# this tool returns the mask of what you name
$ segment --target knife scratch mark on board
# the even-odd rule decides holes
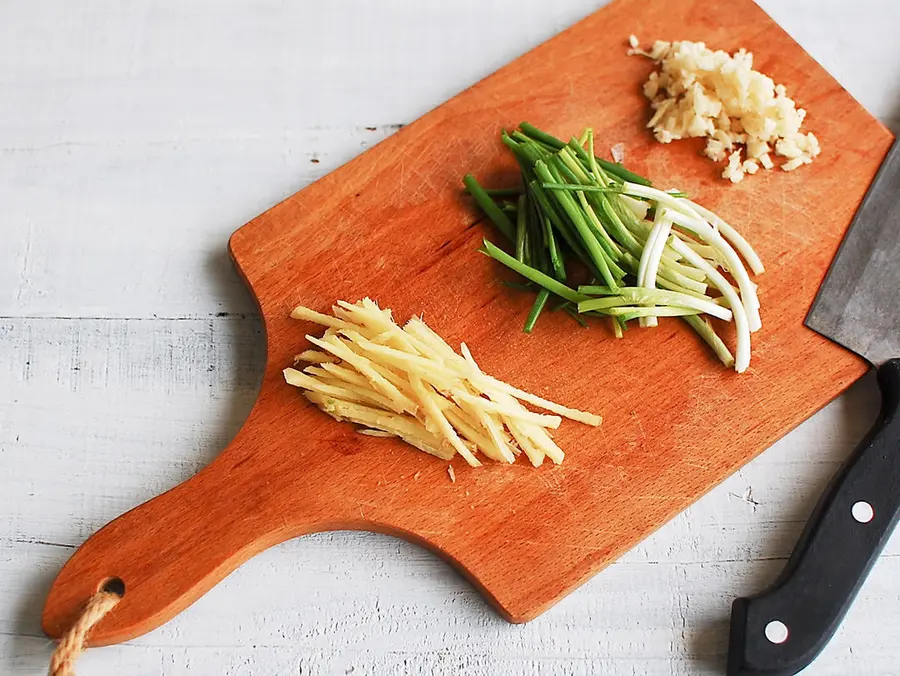
[[[632,497],[633,500],[660,501],[670,501],[680,499],[680,496],[674,495],[667,495],[649,494],[644,495],[637,495]]]

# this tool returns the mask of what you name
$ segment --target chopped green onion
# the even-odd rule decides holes
[[[562,309],[582,324],[585,315],[609,317],[616,337],[622,337],[629,321],[639,319],[642,326],[655,326],[658,317],[683,317],[723,362],[742,372],[749,362],[749,333],[759,327],[759,302],[742,260],[757,274],[763,265],[748,243],[723,220],[689,200],[684,192],[655,189],[649,181],[618,164],[596,157],[594,132],[589,128],[567,143],[525,122],[516,129],[500,133],[502,142],[511,150],[521,170],[522,188],[485,189],[469,174],[463,179],[467,190],[503,234],[512,242],[514,256],[485,240],[483,252],[530,281],[515,286],[538,291],[525,323],[525,332],[531,332],[553,294],[561,299],[551,309]],[[713,328],[700,314],[736,322],[737,350],[734,358]],[[594,281],[575,290],[566,284],[571,261],[583,263]],[[730,272],[734,286],[718,270]],[[708,293],[714,287],[722,296]]]
[[[472,174],[468,174],[464,177],[463,181],[468,191],[476,201],[480,207],[491,220],[509,240],[515,241],[515,231],[512,224],[506,214],[500,209],[489,195],[484,190]]]
[[[629,301],[625,298],[621,296],[613,296],[604,298],[586,300],[578,303],[577,309],[579,313],[583,313],[591,311],[605,310],[609,308],[627,305]]]
[[[597,163],[608,173],[614,175],[624,181],[646,186],[653,184],[647,179],[626,169],[623,165],[596,158]]]
[[[735,360],[732,354],[708,321],[698,316],[695,315],[682,317],[712,349],[725,366],[730,368],[734,366]]]
[[[577,194],[579,202],[588,218],[588,223],[598,236],[601,244],[606,243],[605,249],[612,259],[618,261],[622,255],[622,251],[606,230],[590,204],[589,204],[585,195],[580,190]]]
[[[581,185],[590,185],[592,182],[591,178],[583,168],[570,147],[565,147],[556,155],[560,160],[569,170],[579,183]]]
[[[525,207],[525,197],[523,194],[519,199],[517,214],[517,222],[515,242],[516,259],[525,263],[526,239],[526,225],[527,213]]]
[[[523,330],[526,334],[531,333],[538,318],[545,306],[550,296],[550,292],[546,289],[541,289],[538,294],[530,312],[526,320]]]
[[[595,182],[601,182],[603,176],[603,172],[600,169],[595,155],[593,130],[588,130],[587,136],[588,152],[590,166],[590,170]]]
[[[549,291],[574,303],[580,302],[588,298],[573,289],[532,267],[521,263],[485,239],[483,241],[485,254]]]
[[[562,148],[565,144],[559,139],[541,130],[526,122],[522,122],[519,127],[524,134],[533,139],[557,149]]]
[[[698,315],[700,311],[688,308],[658,306],[652,307],[630,306],[616,306],[598,310],[602,313],[622,317],[626,322],[636,318],[651,316],[665,316],[676,317],[691,315]],[[579,303],[579,308],[582,304],[583,303]]]
[[[640,287],[620,287],[616,289],[599,286],[580,286],[577,292],[589,295],[617,296],[626,299],[629,303],[664,305],[694,309],[729,322],[732,317],[731,311],[721,306],[710,299],[702,299],[686,294],[652,288]],[[589,304],[594,301],[587,301],[585,305]],[[587,307],[589,311],[595,307]]]
[[[484,192],[491,197],[516,197],[523,192],[523,188],[521,187],[497,188],[483,188]],[[468,187],[466,187],[466,192],[468,192]]]
[[[593,263],[609,286],[618,286],[609,268],[607,257],[598,240],[591,231],[577,204],[571,196],[565,193],[556,193],[555,196],[559,204],[577,230],[584,245]],[[542,161],[538,161],[535,165],[535,172],[542,178],[550,177],[550,171]]]
[[[584,328],[588,328],[590,326],[588,324],[578,312],[570,307],[564,307],[564,311],[576,321],[580,326]]]
[[[530,183],[531,192],[539,212],[547,216],[554,228],[561,234],[568,245],[585,264],[590,265],[592,264],[583,247],[572,232],[567,223],[557,212],[548,199],[547,196],[540,187],[539,183],[535,180]]]
[[[492,197],[515,197],[521,194],[524,190],[520,187],[514,187],[512,188],[503,188],[485,189],[485,192]]]
[[[540,217],[542,225],[544,229],[544,237],[549,253],[554,275],[559,281],[564,282],[566,279],[566,272],[564,262],[554,235],[552,227],[549,218],[541,213]]]

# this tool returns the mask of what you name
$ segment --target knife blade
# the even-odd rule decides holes
[[[876,368],[883,401],[878,420],[826,489],[780,576],[769,588],[751,597],[735,599],[732,606],[727,676],[792,676],[810,664],[832,637],[900,517],[900,288],[900,142],[895,142],[856,214],[808,314],[805,325],[867,359]]]

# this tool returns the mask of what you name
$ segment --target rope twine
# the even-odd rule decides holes
[[[107,591],[100,591],[88,601],[78,619],[61,637],[51,659],[48,676],[75,676],[74,666],[76,661],[88,646],[87,640],[90,630],[99,622],[118,604],[122,597],[115,593]]]

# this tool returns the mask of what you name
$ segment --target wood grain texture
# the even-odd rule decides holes
[[[268,364],[259,400],[242,432],[218,459],[192,479],[108,525],[78,550],[59,576],[45,608],[44,628],[52,637],[70,622],[80,603],[108,576],[122,576],[128,588],[124,601],[94,631],[95,644],[115,643],[142,634],[174,616],[247,558],[272,545],[304,533],[341,528],[374,530],[403,536],[437,551],[457,566],[507,619],[516,622],[534,618],[842,391],[865,371],[861,362],[802,327],[802,319],[845,228],[891,140],[890,135],[753,4],[736,13],[733,3],[659,3],[619,0],[404,129],[377,147],[240,229],[231,239],[231,252],[259,302],[267,330]],[[604,140],[626,143],[630,164],[646,175],[681,187],[734,223],[755,243],[769,267],[761,292],[766,328],[756,337],[753,372],[741,378],[722,371],[676,323],[614,342],[603,331],[573,332],[564,318],[548,319],[530,338],[515,331],[528,299],[511,297],[497,282],[498,270],[473,252],[483,231],[459,198],[458,179],[466,170],[508,181],[512,170],[495,138],[499,127],[524,119],[566,135],[588,122]],[[364,440],[297,401],[296,393],[283,386],[280,371],[300,345],[305,328],[286,318],[296,302],[320,308],[338,298],[352,299],[372,295],[402,318],[419,312],[452,343],[465,338],[487,371],[516,384],[606,414],[600,432],[572,424],[559,432],[559,443],[574,451],[562,467],[491,466],[473,472],[458,466],[458,483],[448,483],[444,465],[392,442]],[[827,152],[807,171],[767,174],[730,189],[715,179],[715,167],[697,157],[697,144],[656,147],[643,131],[644,105],[635,87],[650,67],[642,60],[624,58],[620,35],[630,33],[690,36],[726,48],[746,47],[757,54],[757,66],[785,84],[817,123],[814,128]],[[635,363],[652,350],[666,355],[643,370],[642,382],[625,382]],[[589,362],[600,365],[590,378],[574,378]]]

